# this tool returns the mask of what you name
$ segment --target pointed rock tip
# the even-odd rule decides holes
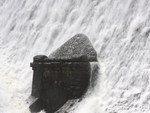
[[[93,46],[92,45],[92,44],[86,35],[82,34],[78,34],[76,35],[66,42],[59,48],[51,54],[49,55],[49,59],[51,59],[55,61],[80,61],[78,62],[82,61],[85,61],[90,62],[97,61],[97,54]]]

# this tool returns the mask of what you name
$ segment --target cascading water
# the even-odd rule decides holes
[[[28,109],[29,104],[28,99],[30,95],[32,78],[32,71],[29,65],[34,55],[41,54],[49,55],[54,50],[77,33],[84,33],[89,37],[95,48],[98,53],[98,57],[100,68],[98,78],[96,82],[96,85],[89,95],[82,101],[76,105],[76,109],[69,113],[139,113],[149,113],[150,109],[150,34],[150,0],[0,0],[0,50],[1,54],[0,59],[0,113],[30,113]]]

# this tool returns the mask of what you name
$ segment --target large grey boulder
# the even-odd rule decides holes
[[[74,61],[89,61],[87,62],[97,61],[97,54],[95,50],[87,36],[86,36],[83,34],[77,34],[65,43],[59,48],[54,52],[51,55],[50,53],[49,59],[56,60]]]

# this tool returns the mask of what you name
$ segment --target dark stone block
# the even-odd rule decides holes
[[[30,107],[30,111],[35,113],[36,112],[40,112],[40,110],[44,108],[43,102],[40,102],[43,100],[39,99],[35,101]]]
[[[49,113],[53,113],[59,109],[68,99],[67,93],[62,87],[55,84],[53,84],[44,90],[43,91],[42,99],[44,104],[45,104],[44,109],[45,107],[45,111],[47,111]]]
[[[97,56],[96,52],[91,44],[89,40],[86,36],[82,34],[78,34],[71,39],[63,45],[48,57],[44,55],[39,55],[34,57],[34,61],[35,62],[31,63],[31,68],[32,66],[34,72],[33,75],[32,93],[31,95],[37,98],[38,98],[38,100],[30,106],[31,111],[39,111],[39,109],[44,109],[48,113],[53,113],[59,109],[61,107],[70,99],[74,99],[81,98],[87,90],[92,72],[90,62],[97,61]]]
[[[35,62],[40,62],[45,60],[43,59],[49,58],[47,56],[43,55],[38,55],[34,57],[33,60]]]
[[[40,97],[40,93],[42,88],[42,77],[44,70],[44,69],[39,66],[35,66],[37,67],[33,67],[33,72],[34,70],[33,74],[33,78],[32,89],[31,95],[38,98]]]

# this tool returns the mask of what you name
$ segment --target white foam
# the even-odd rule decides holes
[[[84,33],[89,37],[98,53],[98,57],[100,66],[100,72],[97,84],[93,92],[77,105],[77,109],[71,112],[78,113],[107,113],[111,112],[126,113],[148,113],[150,108],[149,106],[150,102],[149,96],[150,86],[149,82],[150,68],[150,29],[150,0],[83,0],[43,0],[0,0],[0,52],[1,52],[0,59],[0,113],[29,113],[28,106],[28,100],[31,91],[32,75],[32,70],[29,65],[34,55],[41,54],[49,55],[54,50],[70,38],[77,33]]]

